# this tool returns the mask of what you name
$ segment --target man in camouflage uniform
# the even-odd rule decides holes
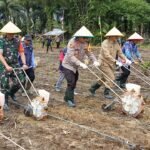
[[[0,40],[0,79],[1,83],[0,84],[2,93],[6,94],[5,95],[5,102],[4,109],[7,110],[9,109],[8,104],[8,99],[9,95],[15,102],[16,100],[15,93],[19,90],[20,86],[20,85],[13,71],[13,68],[19,68],[18,57],[18,53],[20,53],[22,60],[23,64],[24,62],[23,69],[27,69],[27,67],[25,63],[26,61],[25,62],[24,50],[21,44],[18,40],[14,38],[14,34],[20,32],[21,32],[21,30],[11,22],[10,22],[4,26],[0,31],[1,32],[6,34],[5,38],[1,39]],[[23,71],[19,69],[15,69],[17,75],[22,83],[24,83],[25,79],[25,77]]]

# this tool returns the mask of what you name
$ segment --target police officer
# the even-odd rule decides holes
[[[16,101],[15,93],[19,90],[20,86],[20,85],[13,71],[13,68],[19,68],[18,57],[18,53],[20,53],[23,64],[23,68],[26,69],[28,68],[26,64],[25,56],[24,54],[24,50],[20,41],[18,41],[15,37],[14,39],[14,34],[17,33],[21,32],[21,31],[16,25],[11,22],[8,22],[0,31],[2,33],[6,33],[5,38],[1,39],[0,40],[0,70],[1,74],[0,79],[1,83],[0,84],[2,93],[6,94],[5,95],[5,102],[4,109],[8,110],[9,109],[8,104],[8,99],[9,95],[12,99],[12,100]],[[23,83],[25,79],[24,75],[22,71],[23,70],[16,69],[16,72],[21,82]]]
[[[94,63],[93,65],[97,66],[95,67],[99,66],[99,61],[98,63],[95,57],[92,52],[88,51],[88,40],[93,37],[92,33],[84,26],[78,30],[74,35],[74,36],[69,42],[67,46],[67,52],[65,56],[62,64],[63,68],[63,71],[65,75],[65,77],[67,81],[67,88],[65,94],[64,99],[70,108],[71,107],[75,107],[74,94],[74,89],[75,89],[79,74],[78,72],[78,68],[79,66],[86,70],[87,66],[87,65],[82,62],[84,58],[85,55],[87,55],[91,58]]]
[[[117,41],[118,38],[123,36],[123,34],[115,27],[113,28],[104,36],[108,39],[106,39],[102,42],[100,55],[99,56],[101,62],[100,69],[104,73],[112,80],[115,80],[115,76],[114,74],[115,70],[116,56],[117,55],[121,58],[122,58],[123,63],[127,62],[126,61],[126,59],[122,52],[120,47]],[[102,75],[101,79],[106,83],[109,87],[105,87],[104,94],[105,98],[110,99],[114,98],[113,97],[110,92],[110,87],[112,88],[113,86],[112,82],[105,77],[107,76]],[[94,83],[89,90],[90,91],[92,95],[94,95],[96,90],[101,87],[102,83],[99,81],[95,83]]]

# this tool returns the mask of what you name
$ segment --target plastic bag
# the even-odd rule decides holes
[[[124,93],[123,97],[122,95],[122,111],[128,115],[132,116],[133,117],[137,117],[142,111],[143,113],[144,105],[144,101],[142,96],[137,94],[135,91],[133,91],[129,92]]]
[[[5,95],[4,94],[0,92],[0,106],[3,107],[5,102]]]
[[[3,119],[4,115],[3,109],[5,101],[5,95],[4,94],[0,92],[0,121]]]
[[[47,118],[47,111],[48,109],[47,102],[44,97],[39,96],[35,98],[34,98],[31,103],[32,108],[33,112],[33,116],[38,120],[41,120],[45,118],[46,116]]]
[[[48,104],[48,102],[50,97],[50,93],[47,91],[43,89],[39,89],[38,92],[41,97],[44,97],[46,103]]]

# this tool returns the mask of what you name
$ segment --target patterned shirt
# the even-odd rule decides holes
[[[12,40],[8,40],[7,38],[2,38],[4,39],[0,39],[0,52],[3,56],[8,65],[12,66],[13,68],[17,63],[18,65],[18,51],[19,53],[24,52],[23,45],[22,47],[21,41],[20,43],[17,39],[13,38]],[[0,73],[3,72],[4,68],[4,66],[0,61]]]
[[[133,62],[135,60],[133,59],[139,58],[137,59],[141,60],[141,55],[138,49],[136,44],[130,41],[126,41],[123,46],[122,49],[123,52],[126,57]]]

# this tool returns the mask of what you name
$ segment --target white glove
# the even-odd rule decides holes
[[[116,60],[116,65],[120,66],[119,67],[123,66],[123,64],[121,62],[117,61]]]
[[[100,65],[101,64],[97,61],[94,61],[93,65],[96,67],[99,67]]]
[[[88,67],[86,64],[82,63],[80,63],[80,67],[84,68],[82,69],[87,69]]]
[[[29,67],[25,64],[21,67],[25,70],[29,69],[27,68]]]
[[[127,65],[131,65],[132,63],[133,62],[128,59],[126,59],[126,63]]]

